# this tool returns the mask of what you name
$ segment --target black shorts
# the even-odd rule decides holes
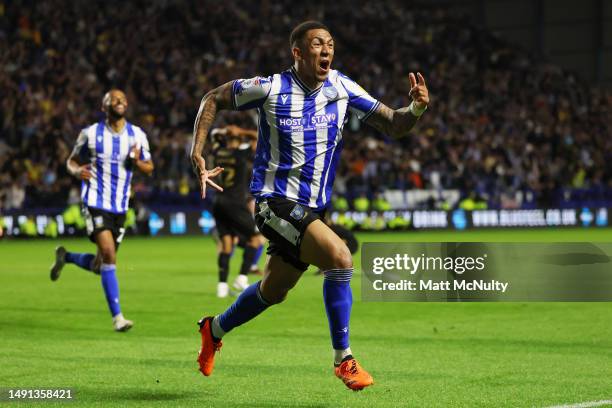
[[[109,212],[95,208],[86,206],[82,206],[82,212],[84,217],[89,238],[93,243],[96,243],[95,238],[98,233],[105,230],[110,230],[112,234],[115,244],[115,248],[117,250],[123,238],[125,231],[124,225],[126,217],[125,214],[120,214]]]
[[[281,256],[283,260],[301,271],[305,271],[309,265],[300,260],[300,246],[305,232],[308,225],[316,220],[324,218],[325,211],[317,212],[310,208],[287,199],[270,197],[258,200],[256,204],[255,219],[258,227],[261,232],[269,241],[267,254]]]
[[[246,201],[239,202],[220,199],[216,199],[213,205],[212,212],[216,225],[216,227],[219,237],[227,235],[237,236],[245,240],[249,239],[253,236],[259,233],[254,220],[253,215],[248,208]]]

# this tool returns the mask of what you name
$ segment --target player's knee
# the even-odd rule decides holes
[[[273,304],[277,304],[281,303],[287,299],[289,292],[293,287],[294,286],[291,287],[285,287],[277,289],[271,294],[270,299],[264,296],[264,299],[270,303],[271,305]]]
[[[289,287],[268,287],[264,285],[261,288],[261,294],[263,298],[268,304],[272,305],[282,303],[287,297],[289,292],[293,286]]]
[[[102,248],[100,251],[102,262],[106,264],[115,264],[116,262],[116,256],[114,248]]]
[[[269,296],[271,298],[265,297],[263,298],[271,305],[282,303],[287,297],[288,293],[288,289],[287,291],[274,293],[273,295]]]
[[[349,269],[353,267],[353,262],[351,254],[347,246],[343,243],[336,245],[332,252],[331,267],[335,269]]]
[[[102,259],[100,255],[98,254],[94,260],[92,262],[92,270],[94,273],[99,275],[100,273],[100,268],[102,263]]]

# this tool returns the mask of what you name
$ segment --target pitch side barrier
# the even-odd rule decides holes
[[[402,210],[359,212],[350,211],[344,212],[335,211],[330,214],[332,222],[347,226],[353,229],[368,230],[391,230],[438,229],[461,230],[495,228],[547,228],[570,227],[591,227],[600,228],[609,226],[609,216],[612,212],[612,208],[593,208],[583,207],[572,209],[561,209],[557,208],[543,209],[482,210],[468,211],[460,209],[452,210]]]
[[[464,230],[514,228],[559,228],[570,227],[593,228],[606,228],[610,226],[609,216],[612,212],[612,208],[584,208],[571,209],[487,210],[472,211],[459,210],[395,210],[380,212],[375,211],[363,212],[348,211],[344,212],[333,211],[329,212],[329,217],[332,222],[357,231],[376,231],[431,230],[441,229],[448,230]],[[129,219],[126,228],[128,233],[149,236],[178,235],[209,235],[214,231],[215,222],[210,211],[190,208],[184,211],[176,208],[170,211],[148,211],[147,217]],[[84,224],[74,219],[67,220],[63,214],[41,212],[32,214],[15,214],[0,216],[0,225],[3,229],[3,237],[48,237],[84,235]]]

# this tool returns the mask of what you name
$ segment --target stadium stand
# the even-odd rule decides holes
[[[351,1],[340,0],[321,6],[304,1],[247,2],[143,1],[118,2],[22,1],[0,2],[0,111],[0,208],[3,212],[44,207],[63,207],[78,200],[78,182],[67,175],[63,164],[81,127],[99,118],[100,97],[110,86],[125,88],[131,103],[129,118],[148,132],[156,167],[153,179],[137,179],[134,190],[139,199],[151,205],[178,204],[199,205],[197,187],[187,156],[195,113],[202,94],[213,86],[235,78],[270,74],[291,63],[286,37],[296,21],[307,18],[321,19],[331,28],[338,44],[334,66],[359,82],[370,93],[392,107],[408,105],[408,71],[424,72],[433,102],[409,139],[396,143],[353,120],[346,126],[344,154],[337,180],[337,194],[345,196],[349,203],[364,194],[370,198],[386,190],[457,190],[462,199],[474,197],[489,208],[612,206],[612,139],[610,135],[612,92],[590,86],[576,75],[537,59],[471,24],[469,18],[434,7],[409,8],[402,2],[371,2],[362,7],[350,7]],[[253,116],[245,113],[225,114],[220,121],[254,128]],[[420,206],[440,208],[460,204],[425,200]]]

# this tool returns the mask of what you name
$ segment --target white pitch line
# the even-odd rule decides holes
[[[606,405],[612,405],[612,400],[599,400],[601,401],[596,401],[584,402],[572,404],[563,405],[559,405],[547,407],[545,408],[585,408],[598,407]]]

